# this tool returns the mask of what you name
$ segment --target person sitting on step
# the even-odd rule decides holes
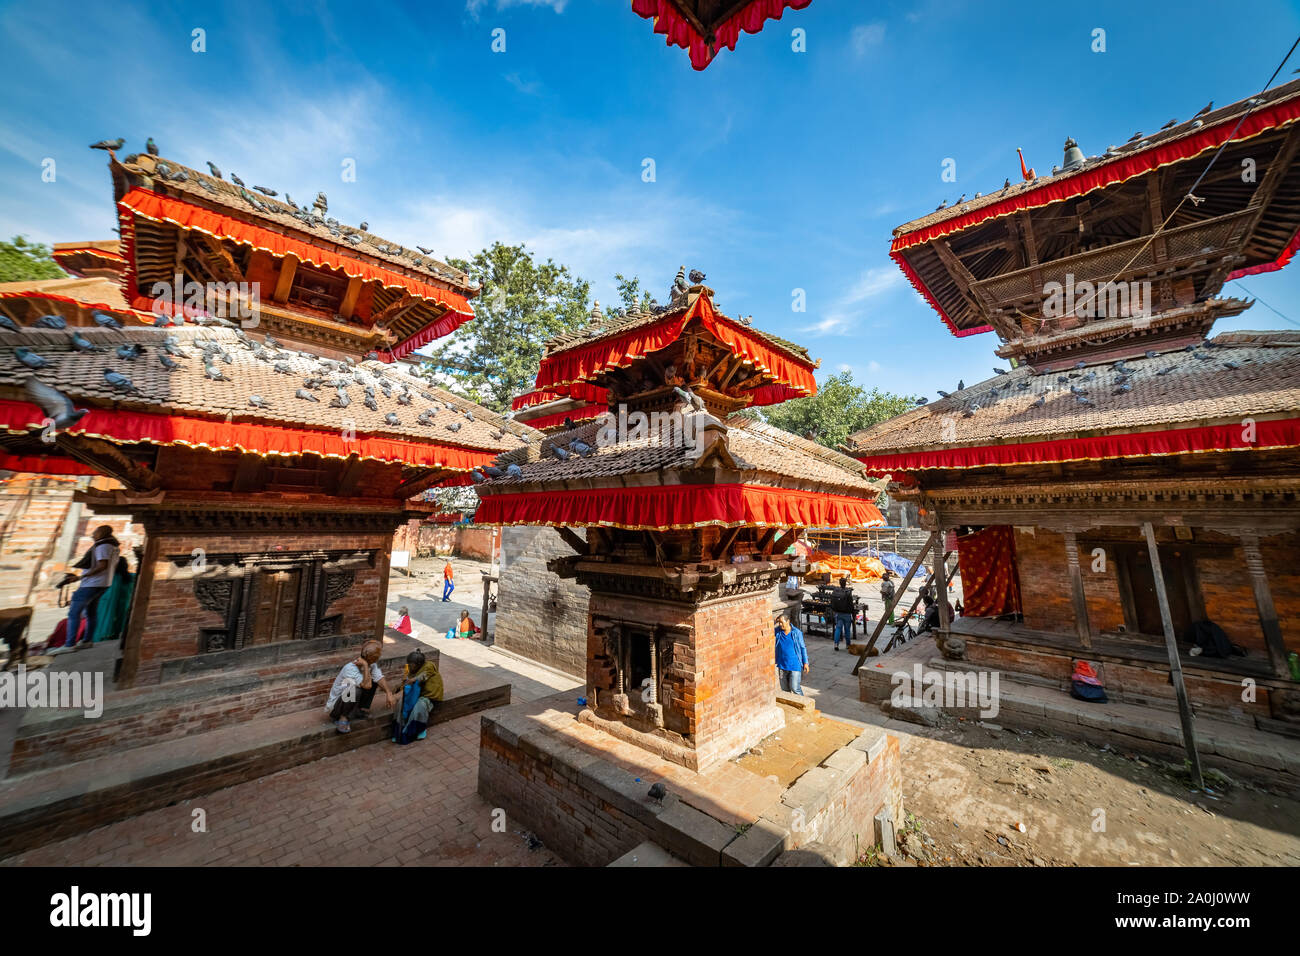
[[[392,740],[401,746],[416,740],[425,738],[432,714],[443,698],[444,692],[443,684],[437,664],[417,649],[408,654],[405,666],[401,706],[395,711],[392,726]]]
[[[383,689],[391,709],[399,699],[388,686],[383,673],[378,663],[382,655],[382,643],[371,639],[363,644],[360,656],[344,665],[333,683],[325,708],[339,733],[350,733],[350,719],[353,715],[363,718],[367,717],[377,689]]]

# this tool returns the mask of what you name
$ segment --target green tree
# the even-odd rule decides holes
[[[439,343],[422,370],[426,377],[437,379],[439,372],[455,381],[453,390],[498,412],[507,410],[511,396],[533,387],[546,341],[555,335],[584,323],[588,314],[589,283],[572,275],[568,269],[548,259],[542,264],[522,245],[504,245],[498,241],[469,260],[453,259],[449,262],[482,285],[480,294],[473,302],[475,318]]]
[[[18,235],[8,242],[0,241],[0,282],[62,278],[67,275],[52,258],[50,248],[42,244],[28,242],[24,236]]]
[[[635,307],[639,306],[643,309],[648,309],[652,300],[651,295],[648,290],[642,290],[637,276],[628,278],[619,273],[614,276],[620,297],[624,308],[630,310]]]
[[[814,396],[795,399],[761,410],[762,417],[774,426],[817,442],[827,447],[842,451],[849,435],[895,416],[915,407],[915,398],[869,389],[854,382],[851,372],[846,371],[826,378]]]

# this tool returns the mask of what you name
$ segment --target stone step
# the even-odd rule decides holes
[[[341,648],[304,658],[292,658],[260,667],[206,673],[189,679],[106,693],[102,716],[87,720],[82,713],[39,708],[25,711],[8,758],[8,777],[16,776],[97,756],[109,748],[121,752],[260,718],[280,716],[323,704],[341,666],[356,653],[356,648]],[[387,646],[379,664],[390,681],[400,677],[405,657],[416,642],[407,640]],[[68,669],[85,652],[78,651],[56,657],[52,669]],[[437,650],[424,651],[436,661]]]
[[[285,715],[263,718],[117,753],[112,751],[74,764],[31,773],[0,783],[0,858],[85,832],[94,828],[308,762],[370,744],[387,744],[391,715],[385,711],[354,722],[351,734],[339,735],[317,702],[309,709]],[[448,658],[441,665],[447,697],[434,714],[434,725],[509,703],[511,687],[477,668]],[[431,727],[431,740],[438,732]]]

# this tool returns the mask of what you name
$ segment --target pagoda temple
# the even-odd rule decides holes
[[[243,657],[277,643],[326,650],[383,633],[391,539],[396,526],[434,509],[418,497],[434,485],[467,483],[470,470],[536,439],[534,432],[430,385],[394,361],[472,318],[468,300],[477,292],[465,276],[445,263],[332,218],[324,194],[302,206],[266,187],[248,187],[157,155],[113,156],[109,165],[122,241],[58,245],[54,256],[75,278],[16,284],[0,289],[0,468],[44,474],[110,476],[120,487],[78,495],[97,515],[124,515],[145,528],[146,542],[117,676],[119,687],[160,682],[195,670],[236,667]]]
[[[776,582],[789,574],[791,558],[784,553],[797,528],[882,525],[873,502],[878,493],[854,460],[740,414],[741,410],[815,392],[814,363],[801,348],[718,312],[708,286],[688,283],[681,271],[670,304],[652,311],[593,315],[590,324],[547,343],[536,386],[561,397],[603,404],[604,415],[500,456],[493,477],[475,486],[483,500],[475,519],[488,524],[554,526],[577,553],[551,561],[551,569],[590,588],[586,655],[589,721],[687,767],[703,768],[741,752],[779,727],[772,646],[773,601]]]
[[[917,504],[934,535],[937,570],[955,530],[966,612],[955,620],[942,597],[941,648],[948,657],[1066,685],[1074,660],[1093,662],[1113,700],[1168,705],[1177,697],[1191,700],[1179,710],[1291,735],[1300,716],[1300,689],[1292,661],[1300,642],[1300,467],[1300,334],[1242,331],[1210,336],[1216,320],[1246,311],[1252,302],[1222,295],[1224,282],[1284,267],[1300,245],[1300,80],[1214,110],[1090,157],[1071,139],[1057,170],[939,210],[895,229],[891,254],[918,291],[958,337],[994,330],[1011,368],[851,437],[854,452],[871,474],[892,476],[891,496]],[[1220,657],[1205,645],[1214,627],[1236,648]]]

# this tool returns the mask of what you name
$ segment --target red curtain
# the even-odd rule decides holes
[[[516,411],[532,406],[575,397],[585,400],[592,404],[607,406],[608,402],[608,390],[598,386],[586,386],[582,388],[575,387],[570,390],[581,392],[577,396],[539,389],[525,393],[512,399],[511,406]]]
[[[1011,526],[994,526],[956,539],[963,594],[964,615],[974,617],[994,617],[1022,610],[1020,591],[1015,555],[1013,530]]]
[[[870,473],[883,473],[932,469],[959,469],[1020,464],[1042,464],[1074,461],[1171,455],[1210,451],[1300,447],[1300,419],[1258,421],[1254,426],[1254,442],[1246,442],[1242,424],[1189,428],[1015,444],[958,447],[934,451],[858,456]]]
[[[397,439],[358,436],[355,441],[345,441],[341,434],[279,425],[225,422],[170,415],[93,409],[67,432],[122,443],[172,444],[221,450],[237,450],[260,455],[276,454],[288,456],[303,454],[342,458],[356,455],[363,459],[464,471],[491,463],[499,452],[478,450]],[[0,401],[0,428],[19,434],[41,429],[46,416],[36,405],[23,402]]]
[[[99,473],[94,469],[70,458],[37,456],[20,456],[0,453],[0,469],[23,473],[58,475],[94,475]]]
[[[812,0],[753,0],[715,28],[715,44],[712,49],[669,0],[632,0],[632,11],[643,18],[654,20],[654,33],[665,34],[667,44],[681,47],[688,50],[692,67],[697,71],[705,69],[720,49],[734,50],[741,30],[753,34],[759,33],[767,19],[780,19],[785,9],[801,9],[809,5]]]
[[[768,404],[790,398],[816,394],[812,363],[785,355],[754,337],[750,331],[717,313],[707,295],[699,295],[689,309],[647,325],[637,327],[624,334],[547,356],[542,361],[536,381],[536,387],[594,401],[590,380],[600,373],[629,365],[642,356],[664,349],[676,341],[689,323],[696,321],[721,342],[758,369],[771,375],[782,388],[757,389],[755,404]]]
[[[483,495],[475,520],[481,524],[572,526],[610,526],[632,529],[658,529],[689,528],[705,525],[799,527],[871,527],[884,525],[883,518],[871,502],[852,497],[742,484],[718,484],[509,493],[503,491]]]
[[[147,219],[172,223],[184,229],[197,231],[243,244],[281,256],[291,254],[304,262],[340,270],[350,277],[378,281],[386,287],[399,288],[440,304],[468,319],[474,315],[467,299],[458,293],[360,261],[353,257],[327,250],[250,223],[140,188],[133,188],[119,202],[119,208]],[[129,255],[128,262],[134,285],[134,255]]]

